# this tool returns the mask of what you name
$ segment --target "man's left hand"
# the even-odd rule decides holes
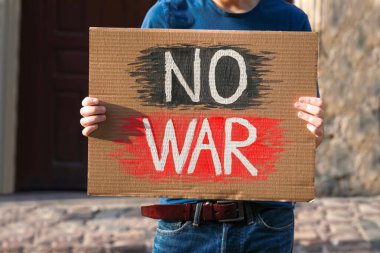
[[[307,123],[306,128],[312,133],[316,136],[316,146],[318,147],[321,142],[322,142],[324,134],[324,115],[323,102],[321,98],[313,97],[300,97],[298,101],[293,106],[301,111],[298,112],[298,117],[306,121]]]

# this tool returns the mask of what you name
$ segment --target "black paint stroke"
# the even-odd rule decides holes
[[[270,88],[263,79],[264,74],[270,72],[267,67],[271,59],[272,52],[264,51],[253,54],[247,49],[242,47],[225,45],[215,46],[202,46],[185,44],[181,45],[164,47],[153,47],[141,51],[141,55],[130,65],[135,66],[135,71],[131,72],[130,76],[135,77],[138,85],[132,88],[137,88],[139,94],[139,98],[143,101],[142,105],[147,106],[159,106],[171,108],[176,107],[185,110],[196,105],[201,105],[203,109],[222,108],[227,108],[240,110],[249,107],[263,105],[263,99]],[[230,49],[234,50],[244,57],[247,69],[247,88],[235,103],[226,105],[217,103],[211,96],[208,83],[209,64],[211,59],[215,52],[222,49]],[[170,51],[174,60],[188,84],[193,89],[193,63],[196,48],[200,48],[201,70],[201,89],[200,102],[193,102],[179,82],[175,74],[173,72],[173,80],[172,101],[166,103],[165,88],[165,52]],[[221,57],[216,68],[216,84],[218,92],[222,97],[229,97],[234,94],[239,84],[240,72],[238,64],[235,59],[228,57]]]

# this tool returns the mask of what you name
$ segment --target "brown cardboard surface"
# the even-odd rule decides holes
[[[314,198],[314,180],[315,138],[305,127],[306,123],[297,117],[293,104],[301,96],[316,96],[318,42],[316,33],[292,32],[219,31],[107,28],[90,28],[90,96],[99,98],[102,104],[107,107],[107,119],[89,139],[88,194],[95,195],[202,198],[212,199],[308,201]],[[162,159],[163,141],[166,128],[170,119],[172,120],[179,151],[183,150],[186,134],[191,132],[190,121],[196,120],[193,137],[188,154],[176,172],[172,145],[168,150],[168,158],[161,169],[153,161],[154,152],[149,147],[149,138],[154,141],[158,156]],[[194,96],[192,100],[186,91],[175,68],[182,74]],[[256,170],[248,170],[243,157],[238,158],[236,148]],[[200,92],[197,97],[195,85],[198,67]],[[149,122],[152,135],[149,136],[145,119]],[[194,156],[194,170],[188,169]],[[209,80],[215,80],[216,92]],[[194,153],[195,148],[199,151],[199,160]],[[199,135],[204,130],[206,137],[202,139]],[[206,122],[210,125],[211,135],[207,130]],[[256,140],[248,139],[256,133]],[[225,162],[229,156],[232,163]],[[231,137],[226,137],[230,129]],[[236,94],[236,102],[232,97]],[[227,127],[229,121],[231,128]]]

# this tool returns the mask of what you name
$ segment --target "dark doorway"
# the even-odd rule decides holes
[[[81,100],[88,94],[88,27],[93,26],[122,27],[139,27],[148,9],[154,4],[155,0],[134,1],[126,0],[35,0],[31,1],[22,0],[22,15],[19,92],[16,190],[86,190],[87,160],[87,141],[81,134],[79,110],[81,106]]]

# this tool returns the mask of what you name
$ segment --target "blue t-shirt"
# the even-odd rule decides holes
[[[238,30],[255,30],[286,31],[311,31],[310,23],[306,14],[301,10],[295,6],[283,0],[261,0],[256,7],[249,11],[241,14],[231,13],[225,11],[221,9],[211,0],[159,0],[148,12],[142,24],[142,28],[160,28],[183,29]],[[161,198],[159,202],[163,204],[184,203],[195,202],[200,200],[194,199],[183,199]],[[264,201],[254,201],[267,205],[282,207],[292,207],[294,203],[290,202]]]

